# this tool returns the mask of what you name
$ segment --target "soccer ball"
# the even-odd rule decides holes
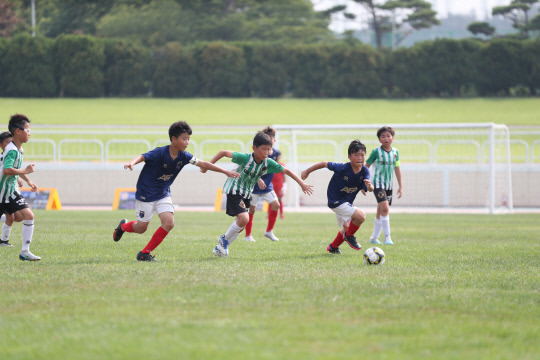
[[[385,261],[385,255],[382,249],[381,249],[377,247],[371,247],[366,250],[364,254],[364,260],[366,264],[371,265],[376,265],[383,264]]]

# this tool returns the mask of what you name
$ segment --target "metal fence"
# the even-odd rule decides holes
[[[167,137],[167,129],[148,128],[135,130],[62,128],[57,130],[37,127],[33,131],[31,140],[24,145],[25,161],[33,161],[57,163],[70,162],[111,163],[128,161],[137,155],[170,143]],[[401,153],[407,154],[407,162],[438,164],[443,163],[486,163],[488,158],[488,141],[473,136],[460,138],[450,133],[442,133],[435,137],[405,136],[398,134],[394,143]],[[303,162],[330,161],[345,161],[348,146],[352,138],[360,138],[369,149],[380,145],[373,135],[372,131],[368,133],[344,131],[322,131],[312,136],[299,139],[295,143],[298,161]],[[243,152],[251,152],[253,135],[260,129],[241,127],[225,127],[221,129],[202,129],[193,134],[187,151],[202,159],[209,159],[221,149]],[[511,132],[510,145],[512,163],[523,164],[540,164],[540,130]],[[283,154],[283,161],[288,162],[293,149],[291,139],[278,134],[277,146]]]

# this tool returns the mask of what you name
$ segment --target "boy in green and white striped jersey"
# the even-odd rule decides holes
[[[22,236],[22,249],[18,259],[29,261],[38,261],[42,258],[31,253],[29,249],[33,237],[34,227],[34,215],[28,204],[18,191],[18,186],[17,182],[19,176],[23,177],[27,174],[34,172],[34,163],[22,168],[23,156],[22,144],[28,142],[30,136],[30,120],[26,115],[20,114],[16,114],[10,117],[8,128],[13,137],[13,141],[4,149],[3,158],[2,174],[0,174],[0,213],[15,214],[15,218],[21,218],[23,223]],[[33,183],[29,182],[29,186],[34,190],[38,188]]]
[[[392,202],[393,176],[393,172],[395,172],[398,185],[397,196],[399,199],[402,195],[402,186],[400,164],[399,151],[391,146],[394,139],[395,131],[390,127],[384,126],[377,131],[377,136],[381,144],[381,146],[373,150],[366,162],[366,167],[375,166],[372,172],[371,181],[375,188],[373,192],[378,203],[376,217],[374,221],[374,227],[370,242],[376,244],[382,244],[378,239],[382,230],[384,234],[384,243],[390,245],[394,245],[390,235],[389,208]]]
[[[238,236],[243,231],[249,220],[248,210],[250,206],[250,200],[251,194],[255,185],[262,175],[269,173],[277,173],[282,172],[295,180],[301,187],[304,193],[311,195],[312,191],[312,186],[305,183],[295,174],[283,166],[268,157],[272,149],[272,139],[266,134],[262,132],[258,132],[253,139],[253,153],[249,154],[222,150],[209,161],[213,164],[223,157],[232,158],[232,162],[238,164],[237,172],[241,175],[237,178],[228,178],[225,183],[223,189],[223,194],[227,195],[226,211],[227,215],[235,217],[236,219],[225,233],[219,237],[218,244],[212,252],[217,256],[224,257],[228,257],[228,247]],[[206,172],[202,168],[201,172]]]

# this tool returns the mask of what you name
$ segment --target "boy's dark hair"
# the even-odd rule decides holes
[[[382,126],[377,132],[377,136],[379,139],[383,132],[389,132],[393,137],[395,134],[395,132],[393,128],[388,126]]]
[[[14,135],[15,129],[18,129],[23,130],[26,123],[30,123],[30,120],[26,115],[22,114],[15,114],[10,117],[10,118],[8,129],[11,134]]]
[[[171,141],[173,136],[178,138],[181,134],[186,133],[190,136],[192,134],[192,130],[190,126],[184,121],[179,121],[172,124],[169,129],[169,137]]]
[[[366,152],[366,147],[360,140],[356,139],[350,143],[348,150],[348,155],[352,155],[354,153],[359,152],[357,151],[362,151]]]
[[[275,138],[276,133],[275,129],[269,126],[262,130],[262,132],[266,134],[272,138]]]
[[[0,143],[1,143],[7,139],[7,138],[12,137],[13,137],[11,133],[9,132],[4,132],[0,133]]]
[[[272,141],[269,135],[268,135],[262,131],[258,131],[253,140],[253,145],[256,147],[267,145],[271,146],[272,145]]]

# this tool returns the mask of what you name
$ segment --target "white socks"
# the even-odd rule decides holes
[[[239,227],[236,223],[236,222],[237,221],[233,222],[225,234],[225,239],[231,243],[239,236],[240,232],[242,232],[244,228]]]
[[[381,215],[380,220],[385,238],[390,237],[390,230],[389,215],[387,216],[382,216]]]
[[[29,251],[30,243],[31,243],[34,229],[34,220],[23,220],[22,235],[22,251]]]
[[[374,221],[373,234],[372,232],[371,239],[374,240],[378,239],[382,230],[382,224],[380,219],[375,218]]]
[[[2,226],[2,232],[1,239],[2,241],[6,241],[9,240],[10,232],[11,234],[11,226],[8,226],[4,221],[4,223]]]

